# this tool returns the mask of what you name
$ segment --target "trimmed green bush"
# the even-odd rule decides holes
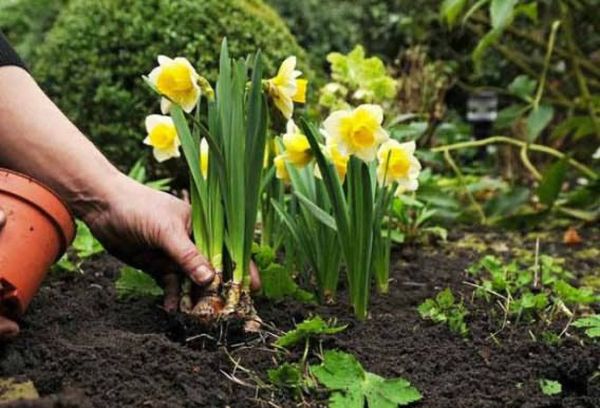
[[[33,69],[34,74],[51,97],[114,162],[128,168],[140,155],[148,152],[141,142],[144,135],[143,121],[146,115],[159,112],[158,99],[143,83],[141,76],[149,73],[157,63],[156,58],[159,54],[187,57],[201,74],[212,80],[216,79],[219,51],[222,39],[227,36],[231,55],[244,57],[260,48],[263,52],[265,72],[274,74],[281,61],[290,54],[297,55],[301,65],[307,58],[276,12],[259,0],[71,0],[63,10],[38,53]]]
[[[0,29],[6,36],[25,62],[29,63],[33,61],[37,50],[40,44],[43,43],[46,33],[52,26],[61,9],[68,0],[0,0]]]

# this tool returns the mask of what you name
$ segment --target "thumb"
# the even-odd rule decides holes
[[[198,250],[187,234],[182,230],[171,232],[163,238],[162,248],[171,259],[198,285],[205,285],[209,283],[213,280],[215,273],[212,267],[208,261]]]
[[[0,208],[0,230],[6,223],[6,221],[7,219],[5,214],[1,207]]]

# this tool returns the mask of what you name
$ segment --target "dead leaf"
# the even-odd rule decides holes
[[[21,400],[29,400],[38,399],[39,395],[32,381],[19,381],[13,378],[0,378],[0,403]]]
[[[576,229],[573,227],[569,227],[567,231],[565,233],[563,237],[563,243],[567,245],[577,245],[582,243],[583,241]]]

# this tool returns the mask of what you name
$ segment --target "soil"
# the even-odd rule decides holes
[[[425,397],[414,407],[528,407],[600,407],[600,345],[581,338],[574,328],[569,331],[559,347],[532,340],[526,325],[510,326],[494,337],[489,336],[499,327],[488,306],[470,303],[471,288],[463,283],[465,267],[491,250],[506,255],[513,250],[533,250],[534,240],[524,235],[510,235],[491,232],[470,234],[450,233],[449,243],[429,246],[406,246],[394,252],[393,280],[388,296],[373,296],[370,317],[365,323],[354,320],[347,304],[342,302],[332,306],[305,305],[292,301],[275,304],[262,300],[257,301],[258,312],[267,324],[267,332],[260,337],[228,336],[228,347],[214,343],[214,333],[202,336],[178,319],[167,315],[153,299],[119,299],[115,294],[114,282],[121,264],[106,254],[86,263],[85,274],[53,273],[44,284],[22,323],[22,332],[18,339],[0,347],[0,376],[31,379],[44,399],[13,404],[7,406],[40,407],[180,407],[325,406],[325,395],[295,399],[285,392],[263,386],[267,369],[275,367],[275,353],[269,345],[273,337],[269,332],[279,333],[311,314],[334,317],[350,326],[345,332],[324,339],[322,348],[337,348],[354,353],[368,370],[387,377],[402,376],[419,388]],[[470,336],[463,340],[445,327],[420,320],[416,308],[421,302],[446,287],[464,295],[470,312],[468,320]],[[584,245],[566,248],[560,232],[542,235],[541,253],[564,257],[570,270],[581,276],[593,274],[600,277],[600,259],[583,255],[598,247],[600,229],[583,231]],[[543,396],[539,386],[539,378],[558,380],[563,386],[562,395],[553,397]],[[559,333],[566,322],[556,322],[554,329]],[[303,350],[292,350],[290,357],[299,356]]]

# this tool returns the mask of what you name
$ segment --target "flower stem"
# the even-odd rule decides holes
[[[536,144],[527,144],[526,142],[504,136],[493,136],[484,139],[458,143],[436,147],[430,150],[433,152],[443,152],[467,148],[487,146],[493,144],[508,144],[520,147],[527,146],[528,150],[544,153],[555,157],[562,160],[566,155],[563,153],[547,146]],[[593,170],[575,159],[568,158],[568,163],[586,176],[594,180],[598,178],[598,174]]]

